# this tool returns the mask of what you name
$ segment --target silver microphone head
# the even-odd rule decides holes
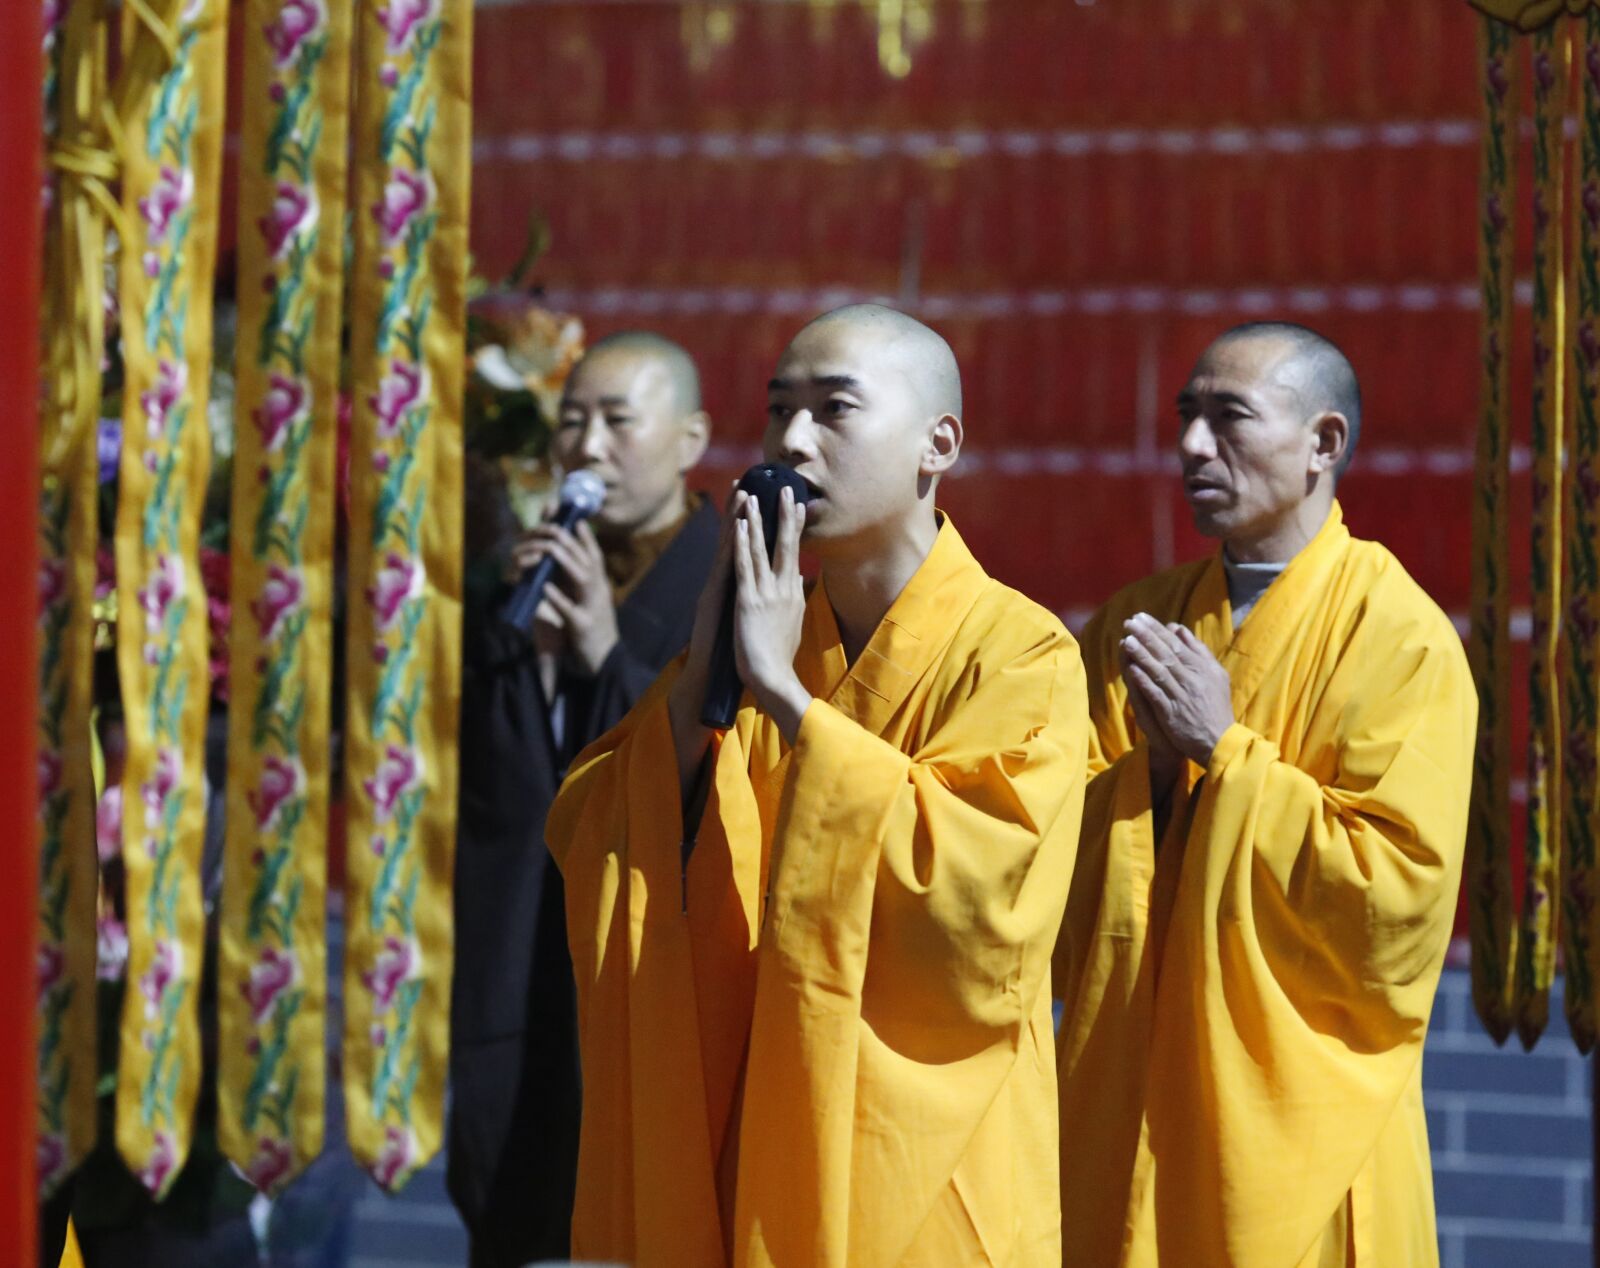
[[[606,490],[602,479],[591,470],[581,469],[566,474],[560,486],[559,501],[561,505],[573,507],[583,517],[593,516],[602,507]]]

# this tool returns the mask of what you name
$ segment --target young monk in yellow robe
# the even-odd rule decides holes
[[[1083,637],[1091,705],[1090,770],[1081,848],[1055,969],[1066,1008],[1060,1038],[1065,1264],[1271,1268],[1437,1264],[1438,1253],[1420,1077],[1423,1040],[1456,908],[1477,705],[1461,643],[1451,624],[1384,547],[1350,536],[1332,489],[1353,448],[1360,419],[1359,392],[1351,366],[1332,344],[1297,326],[1239,327],[1206,351],[1179,399],[1184,489],[1200,531],[1223,541],[1217,556],[1162,573],[1123,591],[1092,620]]]
[[[986,576],[932,496],[961,447],[959,376],[947,344],[929,329],[889,309],[856,306],[817,319],[790,344],[770,385],[766,454],[797,469],[816,496],[804,507],[785,494],[775,557],[768,563],[757,504],[738,495],[687,654],[616,729],[579,756],[547,822],[549,845],[563,872],[578,993],[584,1089],[574,1254],[653,1268],[763,1265],[859,1268],[985,1264],[1056,1268],[1060,1261],[1055,1083],[1049,965],[1077,846],[1088,714],[1078,648],[1052,615]],[[747,693],[733,728],[714,735],[698,722],[712,643],[729,574],[737,575],[736,658]],[[797,567],[801,531],[822,572],[808,599]],[[705,787],[704,816],[683,811]]]

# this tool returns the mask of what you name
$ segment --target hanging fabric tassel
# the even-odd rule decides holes
[[[1564,130],[1570,99],[1568,24],[1563,18],[1540,29],[1530,40],[1534,109],[1534,206],[1533,386],[1531,408],[1532,493],[1530,578],[1532,622],[1529,687],[1529,733],[1523,903],[1517,940],[1513,1009],[1521,1043],[1531,1050],[1547,1022],[1559,924],[1557,902],[1561,852],[1561,703],[1557,661],[1560,632],[1563,433],[1566,413],[1565,385],[1567,168]]]
[[[1509,739],[1510,709],[1509,554],[1508,550],[1510,451],[1508,358],[1513,300],[1513,218],[1518,67],[1510,28],[1487,16],[1480,26],[1480,85],[1483,113],[1480,220],[1480,278],[1482,291],[1481,398],[1473,507],[1473,565],[1469,653],[1479,700],[1479,720],[1466,859],[1474,1002],[1484,1026],[1501,1043],[1512,1029],[1509,992],[1515,956],[1509,848]]]
[[[206,806],[203,760],[209,691],[206,605],[198,564],[198,536],[210,455],[206,410],[222,132],[227,0],[189,0],[170,38],[177,55],[146,103],[125,120],[123,186],[125,233],[121,263],[124,366],[124,433],[116,539],[119,594],[118,664],[127,729],[124,835],[130,953],[119,1057],[116,1141],[126,1163],[153,1195],[163,1197],[188,1156],[201,1060],[197,1005],[204,937],[199,875]],[[125,8],[126,29],[136,51],[152,14],[142,4]]]
[[[263,1192],[276,1193],[320,1153],[323,1138],[326,988],[325,938],[334,518],[334,443],[337,424],[351,8],[308,0],[251,0],[245,12],[238,272],[240,282],[232,507],[229,749],[230,804],[225,851],[219,984],[219,1135],[224,1154]]]
[[[348,1130],[352,1151],[385,1190],[396,1191],[440,1146],[448,1044],[461,576],[461,422],[466,224],[470,147],[470,0],[364,1],[360,17],[361,77],[353,154],[358,165],[355,265],[352,278],[352,438],[346,748],[348,821],[344,1056]]]

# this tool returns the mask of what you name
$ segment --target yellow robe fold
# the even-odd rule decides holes
[[[585,1095],[573,1253],[641,1265],[830,1265],[834,1267],[1060,1264],[1054,1061],[1048,963],[1071,875],[1082,803],[1087,717],[1082,666],[1075,643],[1050,614],[987,577],[946,520],[932,550],[854,665],[848,667],[824,587],[809,599],[795,670],[814,697],[792,749],[747,699],[734,727],[717,740],[712,793],[685,868],[676,764],[665,701],[674,666],[617,729],[581,754],[546,823],[550,847],[563,872],[578,993]]]
[[[1220,556],[1171,570],[1122,591],[1084,633],[1092,724],[1083,842],[1054,969],[1066,1010],[1060,1038],[1064,1263],[1083,1266],[1181,1264],[1274,1268],[1438,1263],[1429,1155],[1420,1086],[1421,1049],[1456,906],[1469,793],[1476,701],[1459,636],[1385,548],[1350,538],[1338,509],[1234,631]],[[1147,752],[1126,702],[1117,653],[1124,619],[1139,611],[1190,626],[1231,672],[1236,723],[1177,790],[1159,851],[1152,836]]]

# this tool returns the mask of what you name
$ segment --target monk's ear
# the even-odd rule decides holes
[[[1325,472],[1337,475],[1342,469],[1350,441],[1350,429],[1348,419],[1341,413],[1328,411],[1311,422],[1313,445],[1310,458],[1309,473],[1318,477]]]
[[[964,437],[963,427],[960,419],[950,414],[944,414],[937,419],[930,430],[923,453],[919,473],[924,476],[939,476],[945,474],[955,465]]]
[[[680,434],[678,444],[678,468],[680,474],[685,474],[699,464],[706,452],[710,442],[712,425],[709,415],[702,409],[687,416],[680,425]]]

